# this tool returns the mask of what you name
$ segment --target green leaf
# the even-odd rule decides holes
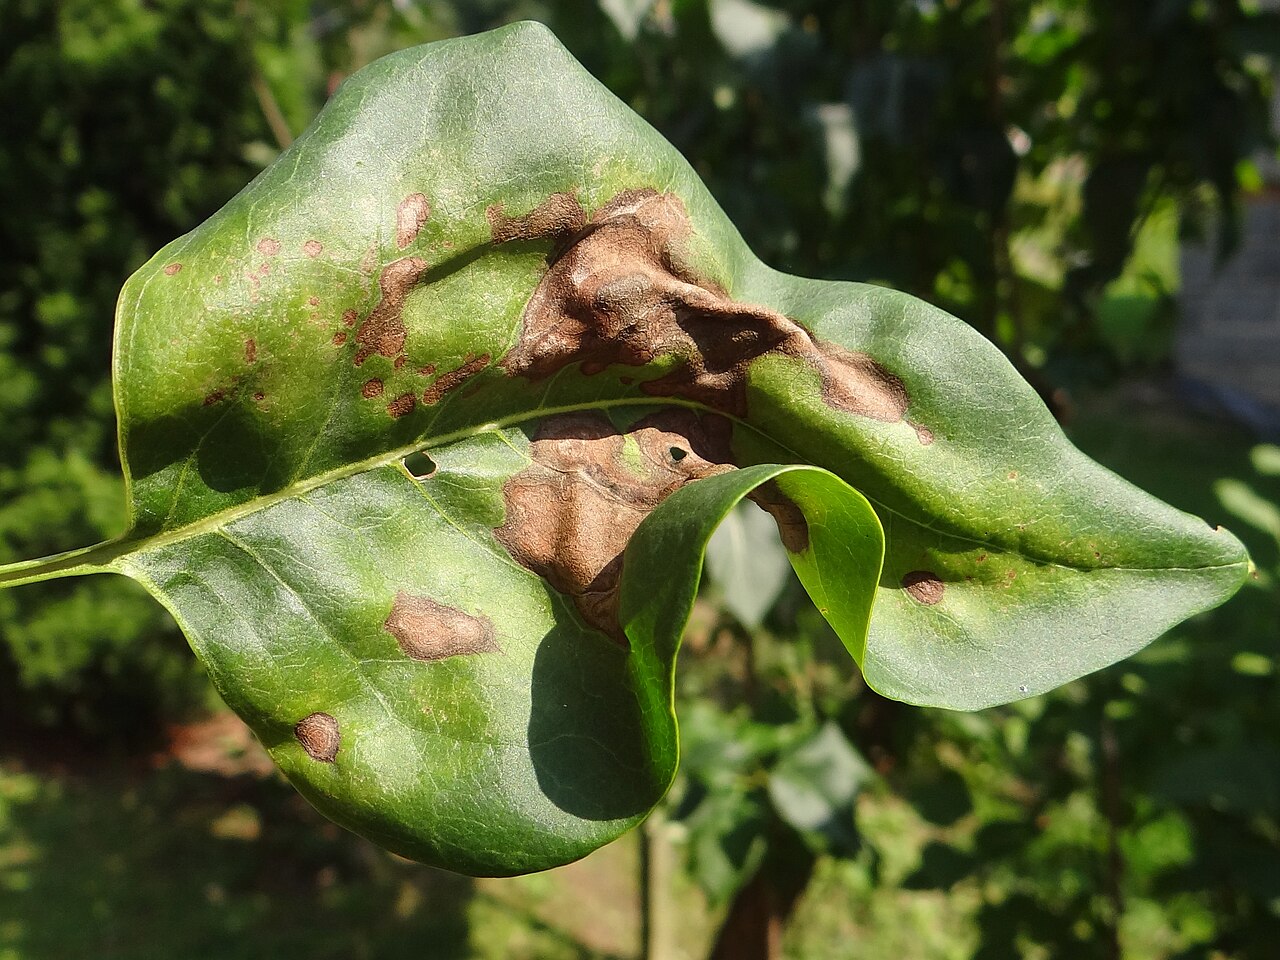
[[[785,822],[823,848],[847,856],[857,851],[858,839],[854,821],[854,801],[864,786],[874,778],[874,772],[835,724],[829,721],[811,737],[783,755],[770,775],[769,792],[774,808]]]
[[[727,516],[708,544],[707,568],[710,579],[718,587],[725,607],[745,626],[753,628],[759,627],[785,587],[790,570],[786,552],[779,542],[774,523],[765,513],[744,504]]]
[[[521,25],[399,52],[350,77],[306,134],[212,219],[164,249],[125,284],[117,316],[114,381],[131,524],[119,541],[0,569],[0,586],[105,570],[138,579],[174,614],[216,685],[302,792],[331,817],[406,855],[476,874],[534,870],[578,857],[639,821],[669,786],[679,754],[670,675],[710,535],[745,495],[773,513],[793,567],[876,690],[912,702],[973,709],[1037,693],[1126,656],[1181,619],[1220,603],[1237,589],[1249,566],[1237,540],[1151,498],[1078,453],[1001,354],[966,325],[911,297],[876,287],[791,278],[758,262],[680,154],[582,70],[542,26]]]

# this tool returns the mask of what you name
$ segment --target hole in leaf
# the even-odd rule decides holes
[[[669,455],[674,462],[680,462],[688,455],[688,451],[681,448],[672,446],[669,451]]]
[[[417,451],[406,456],[403,461],[403,465],[408,472],[417,479],[424,479],[432,475],[436,469],[436,465],[425,452]]]

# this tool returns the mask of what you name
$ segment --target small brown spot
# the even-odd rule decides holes
[[[381,396],[384,391],[384,385],[382,380],[378,379],[370,379],[363,384],[361,392],[363,397],[367,399],[373,399]]]
[[[206,395],[203,401],[203,405],[207,407],[215,404],[223,400],[226,394],[225,390],[219,388],[212,391]]]
[[[932,430],[922,425],[916,424],[912,424],[919,441],[922,446],[929,446],[934,442],[935,436]]]
[[[519,240],[527,240],[554,237],[562,237],[581,229],[585,224],[585,215],[580,203],[572,193],[563,192],[552,194],[530,212],[519,217],[507,217],[502,203],[491,204],[486,210],[486,217],[491,228],[492,242],[498,244]]]
[[[1012,481],[1017,479],[1018,475],[1017,471],[1009,471],[1007,475],[1007,479]]]
[[[323,244],[313,239],[305,241],[302,247],[303,252],[309,257],[313,258],[319,255],[324,249]]]
[[[275,256],[280,252],[281,246],[278,240],[268,237],[260,240],[257,245],[258,252],[265,256]]]
[[[410,413],[415,409],[416,403],[416,396],[412,393],[404,393],[397,397],[388,404],[387,409],[388,415],[394,419],[397,419]]]
[[[265,399],[265,394],[260,391],[253,394],[253,399],[259,403]]]
[[[382,299],[357,330],[356,338],[360,346],[354,361],[357,366],[375,354],[391,359],[403,351],[407,333],[401,315],[408,294],[427,269],[426,261],[415,257],[406,257],[395,261],[385,267],[378,278]]]
[[[319,300],[317,296],[312,296],[308,298],[307,303],[308,306],[315,307],[319,305]]]
[[[399,370],[403,367],[406,361],[406,358],[404,354],[399,354],[395,359],[393,363],[393,369]]]
[[[987,561],[987,554],[982,554],[976,558],[976,562],[981,563]]]
[[[220,286],[223,281],[223,275],[215,275],[213,278],[213,283]]]
[[[332,336],[332,344],[339,346],[345,344],[347,337],[347,333],[344,331],[339,331]]]
[[[944,591],[944,584],[935,574],[925,571],[913,571],[904,575],[901,581],[902,588],[914,599],[920,603],[931,606],[937,604],[943,599]]]
[[[396,244],[399,249],[404,249],[415,240],[430,214],[430,203],[423,193],[414,193],[405,198],[398,206],[396,214]]]
[[[397,593],[392,609],[384,623],[384,629],[394,637],[404,653],[415,660],[431,662],[455,656],[502,652],[496,641],[493,625],[487,617],[472,615],[430,599],[401,591]]]
[[[436,366],[433,364],[426,364],[418,369],[418,374],[425,377],[432,376],[436,370]]]
[[[486,353],[468,360],[456,369],[443,373],[424,391],[422,399],[424,404],[433,405],[439,402],[446,393],[460,386],[488,366],[491,359],[490,355]]]
[[[333,763],[340,748],[341,741],[338,723],[331,715],[317,711],[302,719],[295,725],[294,732],[295,737],[312,760],[327,763]]]
[[[256,363],[257,358],[257,348],[256,341],[251,338],[245,341],[245,363],[250,364]]]
[[[170,263],[164,267],[163,272],[168,276],[173,276],[182,270],[182,263]]]
[[[268,262],[263,262],[259,267],[259,273],[264,276],[270,274],[271,270],[271,266]]]
[[[343,325],[349,328],[355,325],[358,315],[354,309],[344,311],[342,318]]]

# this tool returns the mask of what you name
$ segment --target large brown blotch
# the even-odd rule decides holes
[[[406,655],[419,661],[435,661],[461,655],[500,652],[492,623],[487,617],[473,615],[430,599],[402,591],[397,594],[390,613],[384,623],[384,629],[392,635]]]
[[[355,333],[359,347],[354,360],[357,367],[375,354],[390,358],[396,358],[403,350],[407,336],[402,313],[408,293],[419,281],[427,268],[427,262],[417,257],[405,257],[392,262],[383,269],[379,277],[381,300]]]
[[[903,419],[909,401],[903,382],[868,355],[816,340],[798,323],[766,307],[734,302],[722,290],[694,275],[679,259],[676,252],[692,231],[688,215],[679,197],[646,189],[622,192],[582,225],[575,219],[564,194],[553,195],[543,207],[516,221],[489,210],[494,243],[540,236],[557,239],[548,270],[525,308],[519,341],[501,362],[507,373],[541,381],[571,363],[581,363],[584,373],[595,373],[612,364],[643,366],[662,356],[678,356],[684,363],[666,376],[641,384],[652,395],[689,397],[739,417],[746,414],[746,372],[751,362],[769,353],[801,358],[820,374],[822,399],[831,407],[889,423]]]
[[[618,597],[624,549],[641,521],[665,498],[690,481],[729,470],[729,423],[718,417],[701,417],[686,409],[664,410],[635,423],[624,436],[602,414],[594,413],[565,414],[545,419],[531,443],[531,465],[510,479],[504,487],[505,523],[494,533],[517,561],[545,579],[556,590],[570,597],[586,621],[623,645],[627,642],[618,621]]]

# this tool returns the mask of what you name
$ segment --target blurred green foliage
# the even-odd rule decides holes
[[[1280,16],[1249,0],[606,0],[568,4],[537,0],[278,0],[0,0],[0,562],[105,539],[124,527],[109,378],[111,314],[122,280],[154,250],[214,212],[299,133],[343,76],[389,50],[531,16],[549,23],[586,66],[682,149],[761,257],[788,272],[889,283],[945,306],[997,341],[1043,392],[1160,370],[1168,358],[1180,239],[1208,235],[1230,253],[1241,185],[1256,186],[1255,151],[1273,148],[1268,109]],[[722,913],[763,869],[785,889],[788,955],[877,958],[1270,958],[1280,937],[1280,449],[1176,415],[1173,398],[1124,395],[1087,408],[1075,436],[1085,450],[1170,502],[1237,526],[1258,562],[1259,579],[1232,603],[1183,627],[1127,664],[1038,699],[973,716],[904,709],[862,689],[844,652],[793,582],[765,614],[756,595],[706,605],[682,661],[681,690],[687,761],[670,809],[691,876]],[[55,728],[97,745],[131,742],[208,705],[207,687],[167,616],[127,581],[106,578],[55,582],[0,594],[0,748],[19,754],[35,728]],[[89,786],[69,790],[13,775],[31,799],[0,802],[0,863],[48,847],[47,871],[24,859],[38,901],[86,895],[78,852],[60,866],[59,837],[176,824],[150,848],[103,856],[101,885],[192,855],[235,877],[297,852],[267,849],[228,861],[193,839],[166,779],[140,808],[107,809]],[[42,913],[22,922],[0,911],[0,955],[82,955]],[[238,919],[184,930],[209,939],[270,927],[294,945],[262,894],[236,904]],[[365,864],[329,897],[407,896],[400,873]],[[271,792],[261,803],[275,820],[313,825]],[[349,956],[393,942],[352,935]],[[108,914],[132,915],[118,894],[100,895]],[[762,571],[763,592],[777,590],[776,571]],[[449,887],[442,910],[468,895]],[[285,878],[304,897],[312,880]],[[589,955],[561,942],[553,955]]]

